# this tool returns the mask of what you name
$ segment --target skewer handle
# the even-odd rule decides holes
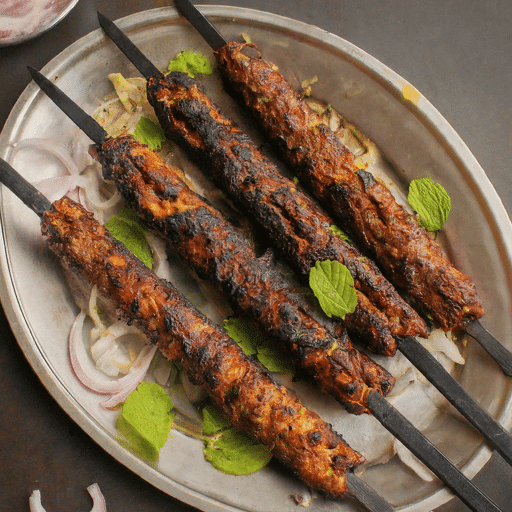
[[[499,365],[507,376],[512,376],[512,353],[508,350],[491,334],[483,327],[479,320],[475,320],[466,326],[465,332],[475,339],[489,354]]]
[[[346,474],[348,490],[349,490],[349,499],[357,508],[363,512],[394,512],[394,508],[386,501],[370,486],[365,482],[357,477],[353,472],[347,472]]]
[[[161,72],[157,68],[141,51],[114,23],[101,13],[97,11],[97,15],[100,25],[110,38],[128,58],[146,79],[149,79],[153,77],[161,76]]]
[[[208,21],[189,0],[174,0],[174,4],[177,9],[191,24],[199,33],[214,51],[226,45],[227,41],[223,37],[212,24]]]
[[[474,512],[499,512],[500,508],[477,487],[455,466],[419,431],[398,411],[377,392],[371,391],[368,398],[368,405],[373,415],[380,421],[382,425],[398,439],[456,495]]]
[[[500,454],[512,466],[512,436],[474,399],[466,391],[444,368],[415,338],[408,337],[406,338],[397,338],[398,348],[409,360],[449,401],[457,410],[481,432],[484,437]]]
[[[40,217],[42,216],[45,211],[49,210],[51,206],[51,202],[23,177],[10,165],[2,159],[0,159],[0,182],[6,186],[32,210]]]

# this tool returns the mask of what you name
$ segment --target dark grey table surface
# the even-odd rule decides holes
[[[380,60],[414,85],[441,113],[453,126],[482,165],[499,194],[508,212],[512,212],[512,179],[510,167],[512,160],[512,4],[509,0],[360,0],[351,2],[344,0],[253,0],[201,1],[206,4],[249,7],[286,16],[321,27],[346,39]],[[4,314],[0,313],[0,510],[9,512],[28,510],[28,499],[33,489],[40,489],[43,495],[43,504],[48,512],[90,510],[91,502],[85,488],[93,482],[98,482],[106,498],[108,511],[190,511],[195,510],[154,488],[117,462],[85,434],[61,409],[42,385],[19,349]],[[50,31],[34,39],[16,46],[0,48],[0,128],[4,125],[11,109],[29,81],[25,65],[40,68],[75,40],[97,28],[96,10],[114,19],[143,10],[166,5],[165,0],[80,0],[68,17]],[[512,512],[512,469],[496,453],[474,481],[501,506],[504,512]],[[435,512],[460,512],[468,510],[457,498]]]

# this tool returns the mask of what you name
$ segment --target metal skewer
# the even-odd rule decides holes
[[[6,186],[32,210],[40,217],[51,208],[51,202],[43,195],[4,160],[0,158],[0,182]],[[372,512],[393,512],[394,508],[370,486],[360,479],[351,471],[346,473],[348,493],[347,500],[354,502],[361,511]],[[99,130],[94,126],[95,120],[90,125],[94,127],[92,131],[98,138],[95,142],[100,143],[105,140],[102,136],[106,134],[99,124]],[[81,107],[76,107],[73,114],[82,116],[79,112]],[[481,510],[495,511],[500,512],[498,508],[485,508]],[[82,115],[86,115],[82,110]]]
[[[447,460],[441,452],[379,395],[375,398],[376,393],[372,393],[372,397],[368,400],[373,405],[375,415],[383,425],[401,440],[421,460],[437,475],[469,506],[475,511],[494,510],[498,508],[452,464]],[[30,70],[34,79],[60,108],[59,95],[55,96],[57,88],[34,70]],[[102,25],[107,26],[110,32],[122,34],[123,39],[122,46],[126,46],[130,51],[130,55],[138,55],[137,59],[145,58],[138,49],[134,54],[132,42],[127,43],[127,39],[117,27],[103,16],[99,15]],[[140,70],[150,70],[146,78],[154,77],[154,68],[140,63],[136,67]],[[80,128],[81,122],[81,117],[86,114],[82,111],[81,116],[71,118]]]

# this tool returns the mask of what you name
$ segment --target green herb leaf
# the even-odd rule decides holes
[[[246,475],[251,474],[263,468],[272,459],[272,453],[267,449],[244,433],[235,428],[221,416],[217,409],[211,406],[203,408],[203,432],[211,437],[205,443],[204,453],[206,460],[212,464],[215,468],[227,474],[234,475]]]
[[[209,59],[204,55],[190,51],[182,51],[169,63],[168,70],[169,72],[176,71],[187,73],[192,78],[194,78],[196,74],[211,74],[213,71]]]
[[[430,178],[426,177],[414,180],[410,183],[408,197],[408,202],[418,213],[420,223],[427,231],[437,231],[441,230],[449,215],[451,208],[451,200],[444,187]]]
[[[338,261],[334,260],[328,260],[321,262],[317,261],[315,265],[310,271],[309,284],[318,300],[323,311],[330,317],[335,316],[344,319],[345,315],[354,311],[357,304],[357,296],[353,279],[347,267]]]
[[[236,317],[230,317],[224,321],[224,328],[229,336],[238,343],[238,344],[243,350],[246,355],[251,356],[255,356],[258,351],[258,347],[263,341],[263,337],[260,331],[255,328],[253,324],[249,322]]]
[[[292,366],[275,348],[270,345],[270,341],[264,337],[262,333],[251,323],[245,320],[235,317],[231,317],[224,321],[224,327],[226,331],[240,346],[246,355],[257,358],[269,371],[280,373],[286,373],[292,371]]]
[[[344,241],[351,243],[350,239],[349,238],[343,230],[342,230],[337,226],[333,224],[329,228],[330,232],[331,231],[340,238]]]
[[[206,405],[202,410],[203,414],[203,418],[202,429],[204,434],[208,436],[212,436],[219,431],[228,428],[232,427],[231,423],[223,417],[218,408],[214,407],[210,405]]]
[[[268,342],[264,342],[263,344],[258,347],[257,359],[270,371],[276,373],[287,373],[292,371],[292,367],[289,361],[277,350],[273,347],[269,346]]]
[[[143,261],[146,266],[152,269],[153,260],[150,246],[146,238],[146,231],[139,222],[135,214],[127,208],[123,208],[121,212],[118,216],[112,216],[105,226],[115,238],[121,242],[137,257]]]
[[[143,381],[127,398],[122,407],[121,414],[116,423],[116,427],[127,438],[134,449],[146,458],[153,460],[158,458],[160,450],[165,444],[168,438],[175,416],[171,411],[174,406],[172,398],[158,384]]]
[[[149,146],[152,150],[157,150],[161,149],[163,143],[166,139],[164,131],[161,126],[150,119],[143,116],[139,120],[135,128],[133,135],[138,141]]]

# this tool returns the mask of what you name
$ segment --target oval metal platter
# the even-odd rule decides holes
[[[444,232],[445,246],[456,265],[474,279],[487,309],[483,324],[511,349],[512,315],[512,227],[499,198],[485,174],[462,140],[422,94],[409,94],[412,86],[391,70],[349,42],[313,26],[263,12],[239,8],[206,6],[201,8],[228,40],[248,33],[267,59],[275,62],[294,85],[317,76],[313,93],[333,106],[375,142],[394,171],[393,180],[404,188],[410,180],[426,175],[443,184],[452,198],[452,211]],[[67,357],[67,337],[77,310],[55,260],[51,257],[40,234],[38,218],[8,191],[2,188],[0,265],[2,269],[1,300],[17,340],[37,375],[70,417],[110,454],[141,477],[168,494],[205,511],[285,512],[298,510],[290,495],[307,492],[306,488],[276,463],[251,476],[235,477],[218,472],[204,460],[201,442],[173,431],[157,463],[144,463],[119,442],[114,424],[117,413],[100,407],[101,398],[83,388],[72,372]],[[136,77],[137,72],[99,29],[74,43],[41,70],[91,114],[112,88],[106,76],[113,71]],[[54,140],[70,150],[78,129],[31,83],[17,102],[0,137],[0,156],[11,162],[29,181],[35,182],[56,173],[55,162],[43,154],[20,152],[14,160],[13,145],[20,140],[36,137]],[[171,8],[161,8],[126,17],[117,23],[160,69],[165,69],[170,59],[183,49],[212,53],[192,27]],[[442,405],[428,421],[416,417],[411,403],[404,403],[401,411],[433,437],[443,452],[471,478],[483,467],[491,453],[480,437],[450,407]],[[389,462],[368,468],[361,476],[402,512],[430,511],[452,497],[437,480],[422,481],[395,456]],[[457,369],[457,378],[507,429],[512,426],[512,384],[477,344],[468,338],[464,351],[467,364]],[[324,418],[338,426],[338,416],[346,415],[341,433],[353,447],[365,454],[365,443],[355,435],[360,425],[374,418],[349,416],[334,403],[313,393],[304,398],[308,406],[319,411]],[[218,84],[213,98],[251,132],[251,122],[243,117]],[[315,498],[308,509],[312,512],[354,510],[349,503]]]

